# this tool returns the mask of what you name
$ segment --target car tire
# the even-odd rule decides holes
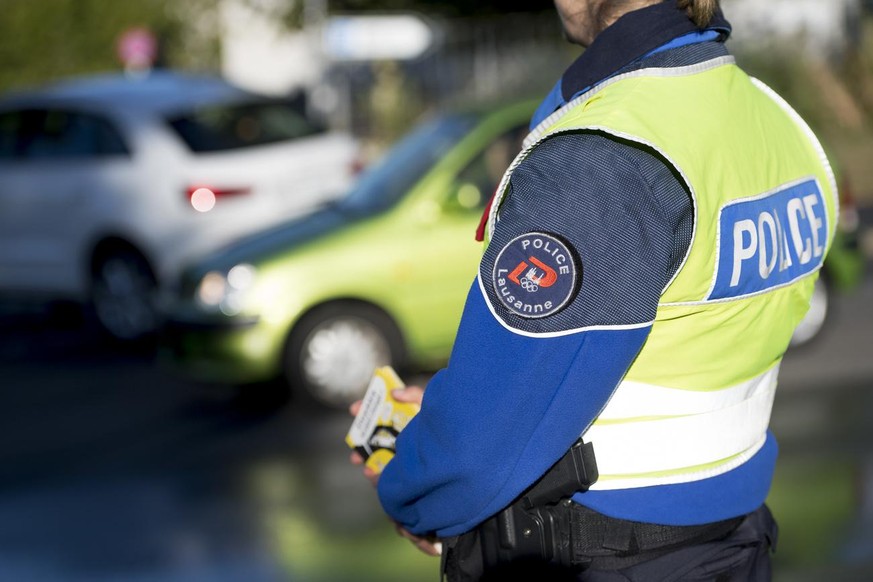
[[[826,276],[822,272],[816,281],[810,301],[810,308],[795,330],[790,341],[789,348],[794,349],[810,344],[819,336],[827,321],[831,307],[831,293]]]
[[[391,318],[382,310],[367,304],[342,302],[323,306],[307,314],[292,331],[286,348],[284,372],[292,391],[301,393],[315,404],[332,409],[344,409],[363,396],[375,368],[384,365],[399,366],[403,356],[403,344],[400,333]]]
[[[95,319],[100,329],[113,339],[128,342],[139,341],[152,336],[158,330],[159,318],[157,306],[157,280],[146,259],[136,249],[125,247],[115,247],[99,251],[92,262],[91,273],[90,300]]]

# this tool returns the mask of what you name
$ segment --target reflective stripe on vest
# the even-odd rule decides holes
[[[735,467],[749,458],[763,445],[775,391],[778,366],[751,380],[716,392],[678,390],[634,382],[624,382],[596,421],[584,435],[594,443],[600,479],[591,489],[609,489],[646,486],[689,481],[710,477]],[[710,467],[713,460],[721,461]]]

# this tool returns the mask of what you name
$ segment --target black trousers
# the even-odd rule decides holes
[[[769,582],[772,576],[770,555],[775,549],[778,528],[768,508],[763,506],[739,521],[736,527],[714,539],[698,540],[691,543],[627,552],[594,551],[577,565],[570,566],[530,559],[519,560],[497,565],[487,569],[483,565],[481,543],[476,530],[444,541],[443,576],[449,582],[488,582],[511,579],[516,580],[584,582],[668,582],[691,581],[730,582]]]

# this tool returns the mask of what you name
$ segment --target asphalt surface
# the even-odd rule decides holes
[[[28,306],[6,304],[0,315],[0,581],[158,580],[268,581],[289,579],[289,568],[276,553],[264,528],[264,495],[259,492],[258,480],[302,473],[310,476],[332,470],[344,474],[336,486],[359,485],[357,495],[369,500],[369,488],[346,461],[341,437],[350,419],[296,408],[293,401],[281,409],[259,408],[238,399],[235,391],[187,384],[164,371],[148,346],[133,351],[112,346],[70,313],[58,315]],[[312,482],[313,489],[302,488],[300,505],[328,505],[329,489]],[[365,519],[373,519],[377,508],[370,503]],[[353,512],[334,519],[359,520]]]

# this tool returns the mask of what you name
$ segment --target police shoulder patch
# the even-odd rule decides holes
[[[526,318],[540,318],[550,316],[561,310],[575,295],[580,274],[570,248],[555,236],[544,232],[529,232],[513,239],[500,250],[494,263],[492,282],[496,297],[511,312]]]

